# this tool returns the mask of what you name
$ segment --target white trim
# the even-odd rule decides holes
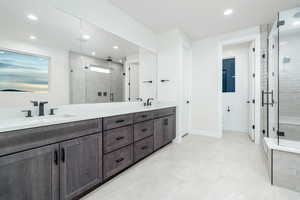
[[[222,131],[214,131],[198,130],[194,129],[190,131],[190,134],[193,135],[198,135],[211,137],[216,138],[222,138]]]
[[[260,117],[261,112],[260,111],[261,99],[260,88],[261,84],[260,80],[261,68],[261,58],[260,53],[261,55],[260,40],[260,29],[259,27],[255,27],[253,28],[244,30],[225,35],[221,37],[221,41],[219,43],[219,84],[218,93],[219,93],[218,97],[219,105],[219,126],[223,131],[223,127],[222,118],[223,118],[222,107],[223,102],[222,97],[222,58],[223,60],[222,53],[222,48],[224,45],[237,44],[247,42],[255,41],[256,54],[256,58],[255,77],[256,75],[255,84],[255,102],[256,100],[255,109],[255,143],[258,144],[260,143]],[[221,134],[222,136],[222,132],[221,130]]]

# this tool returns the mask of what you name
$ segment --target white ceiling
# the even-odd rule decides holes
[[[176,28],[180,29],[194,40],[204,37],[238,30],[274,21],[277,11],[292,8],[300,5],[300,0],[149,0],[132,0],[128,1],[120,0],[110,0],[113,4],[154,31],[157,32],[164,32]],[[227,8],[232,8],[234,12],[231,16],[224,16],[223,13]]]
[[[89,55],[94,51],[96,53],[96,57],[103,58],[111,56],[115,59],[119,59],[128,55],[137,54],[139,50],[138,46],[101,29],[80,19],[60,11],[50,6],[48,0],[0,0],[0,28],[1,26],[0,40],[5,41],[11,40],[15,42],[21,42],[27,44],[49,47],[53,47],[65,50],[73,51]],[[27,19],[27,14],[35,14],[40,19],[36,22]],[[82,34],[87,34],[91,36],[90,40],[84,42],[80,39]],[[30,40],[29,37],[31,35],[37,36],[37,40]],[[114,50],[112,46],[118,45],[120,50]]]

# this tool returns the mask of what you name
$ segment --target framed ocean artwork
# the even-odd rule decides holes
[[[48,71],[50,62],[50,58],[37,55],[22,53],[24,52],[20,52],[8,50],[0,50],[0,92],[48,92]]]

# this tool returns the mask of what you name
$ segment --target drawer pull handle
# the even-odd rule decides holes
[[[145,132],[149,129],[145,128],[140,131]]]
[[[145,146],[141,147],[142,150],[144,150],[148,149],[148,146]]]
[[[121,123],[125,121],[126,120],[117,120],[116,123]]]
[[[61,150],[61,161],[64,162],[65,162],[65,149],[63,147]]]
[[[121,159],[117,159],[116,162],[119,163],[123,161],[125,159],[123,158],[119,158]]]
[[[168,124],[168,119],[164,119],[164,125],[167,126]]]
[[[147,117],[147,115],[143,115],[140,117],[145,118]]]
[[[58,165],[58,151],[56,149],[54,152],[54,161],[55,165]]]
[[[124,136],[119,136],[121,137],[117,137],[116,140],[118,141],[124,139]]]

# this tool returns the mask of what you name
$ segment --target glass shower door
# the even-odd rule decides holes
[[[278,88],[277,90],[278,84],[278,65],[279,37],[278,27],[277,26],[278,21],[277,19],[275,23],[274,23],[269,36],[269,45],[268,49],[269,53],[269,57],[268,78],[268,88],[267,92],[263,93],[264,102],[266,102],[267,109],[268,115],[268,136],[271,138],[277,138],[278,124]]]
[[[300,8],[297,8],[285,11],[279,13],[279,26],[278,57],[278,85],[277,87],[279,104],[278,105],[278,141],[279,145],[284,145],[288,144],[290,146],[292,142],[299,141],[300,143]]]

